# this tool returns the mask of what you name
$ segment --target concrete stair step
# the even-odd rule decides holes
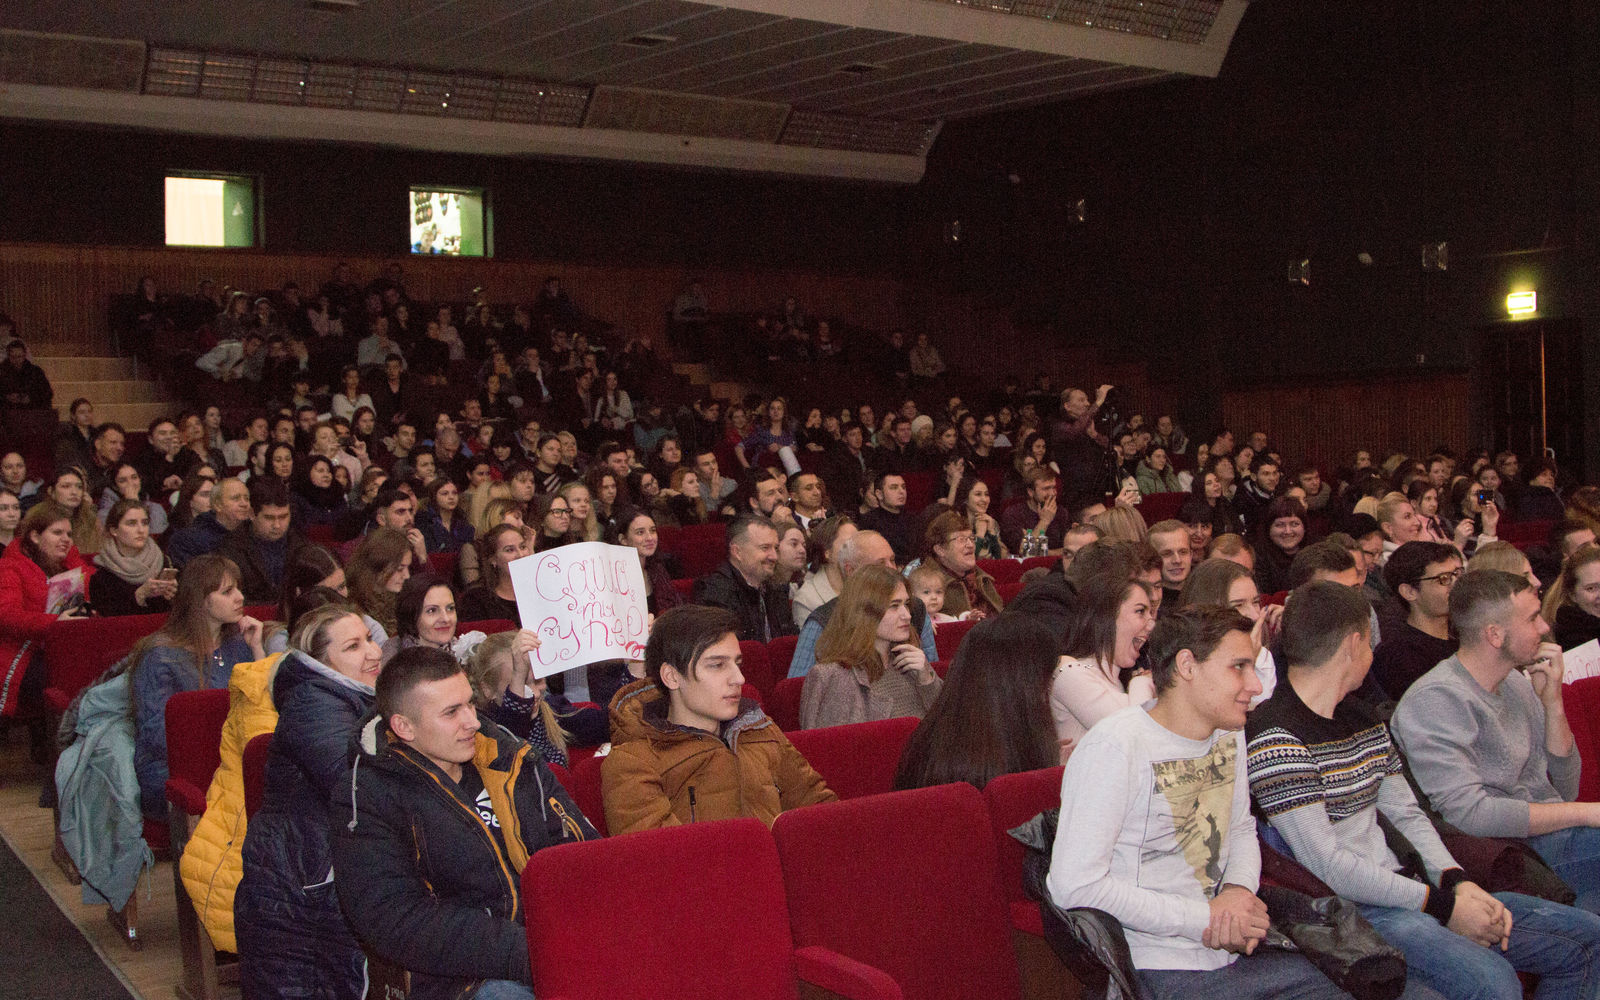
[[[124,379],[112,381],[52,381],[56,397],[60,401],[68,402],[72,399],[82,397],[93,401],[97,408],[105,404],[160,402],[170,400],[170,395],[163,386],[156,382]]]
[[[135,363],[132,358],[52,355],[42,355],[31,349],[32,360],[44,370],[53,383],[127,380],[136,378]]]
[[[710,366],[703,363],[675,362],[671,366],[673,373],[687,378],[690,384],[696,386],[705,386],[711,384],[712,378]]]
[[[747,384],[734,381],[719,380],[710,383],[708,392],[710,396],[736,402],[742,402],[751,389]]]

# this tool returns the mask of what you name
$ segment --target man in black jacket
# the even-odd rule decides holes
[[[347,805],[335,805],[334,869],[341,906],[355,934],[373,954],[406,970],[411,1000],[473,997],[483,1000],[532,1000],[531,974],[520,894],[520,875],[532,853],[558,843],[595,839],[598,835],[534,749],[494,724],[481,725],[473,707],[473,689],[461,665],[446,651],[414,646],[397,654],[378,677],[375,712],[360,725]]]
[[[236,527],[223,542],[217,551],[237,564],[240,575],[238,586],[249,603],[275,603],[280,595],[284,568],[304,542],[299,535],[290,531],[291,510],[288,490],[280,479],[268,476],[254,477],[249,484],[249,496],[253,514],[249,521]]]
[[[41,368],[28,359],[26,345],[19,339],[12,339],[7,346],[5,360],[0,365],[0,405],[10,409],[49,409],[53,400],[53,389],[48,378]]]
[[[739,621],[738,639],[768,643],[774,637],[795,632],[788,589],[770,584],[777,562],[778,533],[772,522],[756,514],[743,514],[730,523],[727,530],[728,559],[715,570],[695,582],[694,602],[721,607],[733,612]]]

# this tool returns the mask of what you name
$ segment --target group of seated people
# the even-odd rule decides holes
[[[1600,637],[1600,489],[1565,487],[1547,462],[1519,471],[1514,456],[1396,455],[1375,468],[1367,452],[1326,479],[1314,465],[1288,467],[1262,433],[1238,448],[1225,430],[1195,447],[1169,417],[1096,422],[1112,388],[1060,393],[1060,412],[1041,419],[1038,397],[1001,395],[977,412],[952,395],[934,420],[903,399],[879,421],[871,405],[792,418],[785,400],[701,401],[670,418],[605,424],[529,404],[495,424],[481,406],[428,415],[366,407],[359,365],[329,401],[256,413],[232,436],[212,409],[152,423],[143,451],[123,461],[127,432],[74,404],[49,482],[32,481],[19,451],[0,460],[0,661],[9,662],[0,713],[35,717],[46,678],[38,646],[61,616],[165,614],[127,657],[139,801],[152,819],[166,815],[165,705],[176,692],[231,687],[234,722],[273,734],[264,802],[228,863],[186,851],[180,869],[214,942],[237,945],[245,996],[361,994],[366,951],[409,970],[417,996],[531,997],[517,873],[535,850],[598,835],[551,770],[575,747],[603,746],[602,791],[608,833],[787,811],[836,797],[744,687],[739,642],[793,635],[802,728],[916,716],[894,783],[904,789],[1067,764],[1049,890],[1061,908],[1096,907],[1118,920],[1149,995],[1345,996],[1302,957],[1267,948],[1257,832],[1344,897],[1408,960],[1407,997],[1513,996],[1517,970],[1539,975],[1539,996],[1600,996],[1600,805],[1575,802],[1580,765],[1562,702],[1563,651]],[[522,624],[509,564],[560,545],[602,540],[637,550],[654,619],[644,657],[534,678],[530,658],[541,638]],[[1569,891],[1555,902],[1493,884],[1466,860],[1474,837],[1516,840]],[[718,522],[726,534],[722,563],[689,585],[659,529]],[[1052,556],[1007,600],[982,562],[1026,552]],[[195,837],[231,844],[244,804],[218,800]],[[1513,520],[1553,522],[1546,544],[1525,553],[1495,535]],[[1188,492],[1176,515],[1147,525],[1137,508],[1148,496]],[[936,625],[976,620],[950,663],[939,663]],[[932,483],[930,500],[911,510],[910,478]],[[492,619],[513,623],[494,635],[460,626]]]

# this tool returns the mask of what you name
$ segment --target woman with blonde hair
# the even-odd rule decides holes
[[[366,535],[352,553],[345,568],[348,591],[352,603],[381,626],[383,636],[380,642],[397,633],[396,597],[412,573],[414,556],[409,540],[405,534],[393,528],[378,528]]]
[[[555,495],[565,500],[571,511],[571,525],[568,535],[568,542],[599,541],[601,536],[601,526],[595,514],[595,506],[588,486],[583,481],[574,481],[563,484]]]
[[[1510,542],[1496,540],[1480,545],[1466,565],[1466,571],[1495,570],[1526,578],[1537,591],[1543,587],[1526,556]]]
[[[1591,543],[1582,546],[1568,556],[1557,579],[1546,594],[1542,608],[1544,616],[1551,625],[1551,638],[1565,650],[1569,650],[1590,640],[1600,638],[1600,545]]]
[[[489,500],[479,515],[474,517],[475,539],[473,544],[464,544],[458,552],[457,576],[463,588],[468,588],[481,581],[482,573],[477,544],[486,532],[502,524],[509,524],[524,530],[524,506],[509,496],[509,492],[504,496],[499,496]],[[505,483],[497,483],[496,486],[505,487]]]
[[[1128,541],[1138,543],[1146,542],[1148,535],[1147,527],[1142,517],[1133,506],[1122,503],[1118,503],[1090,519],[1090,523],[1101,531],[1102,538],[1111,541]]]
[[[847,578],[836,607],[816,646],[817,663],[806,676],[801,698],[800,721],[804,729],[907,716],[923,717],[943,686],[913,634],[907,584],[897,572],[887,567],[871,565],[859,568]]]
[[[527,638],[533,633],[524,631],[505,631],[484,637],[467,655],[465,663],[480,716],[500,725],[530,744],[550,763],[566,766],[568,738],[549,699],[547,678],[533,678]],[[604,710],[584,709],[589,714]]]

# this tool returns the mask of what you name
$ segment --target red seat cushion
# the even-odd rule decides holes
[[[919,721],[913,717],[892,719],[796,731],[788,733],[791,742],[841,799],[847,799],[887,792],[893,788],[893,779],[906,743]]]
[[[906,1000],[1017,1000],[1021,991],[1018,968],[1010,941],[1011,916],[995,885],[995,860],[988,816],[981,793],[965,783],[867,797],[793,810],[780,815],[774,825],[796,947],[823,946],[886,972],[900,985]]]

